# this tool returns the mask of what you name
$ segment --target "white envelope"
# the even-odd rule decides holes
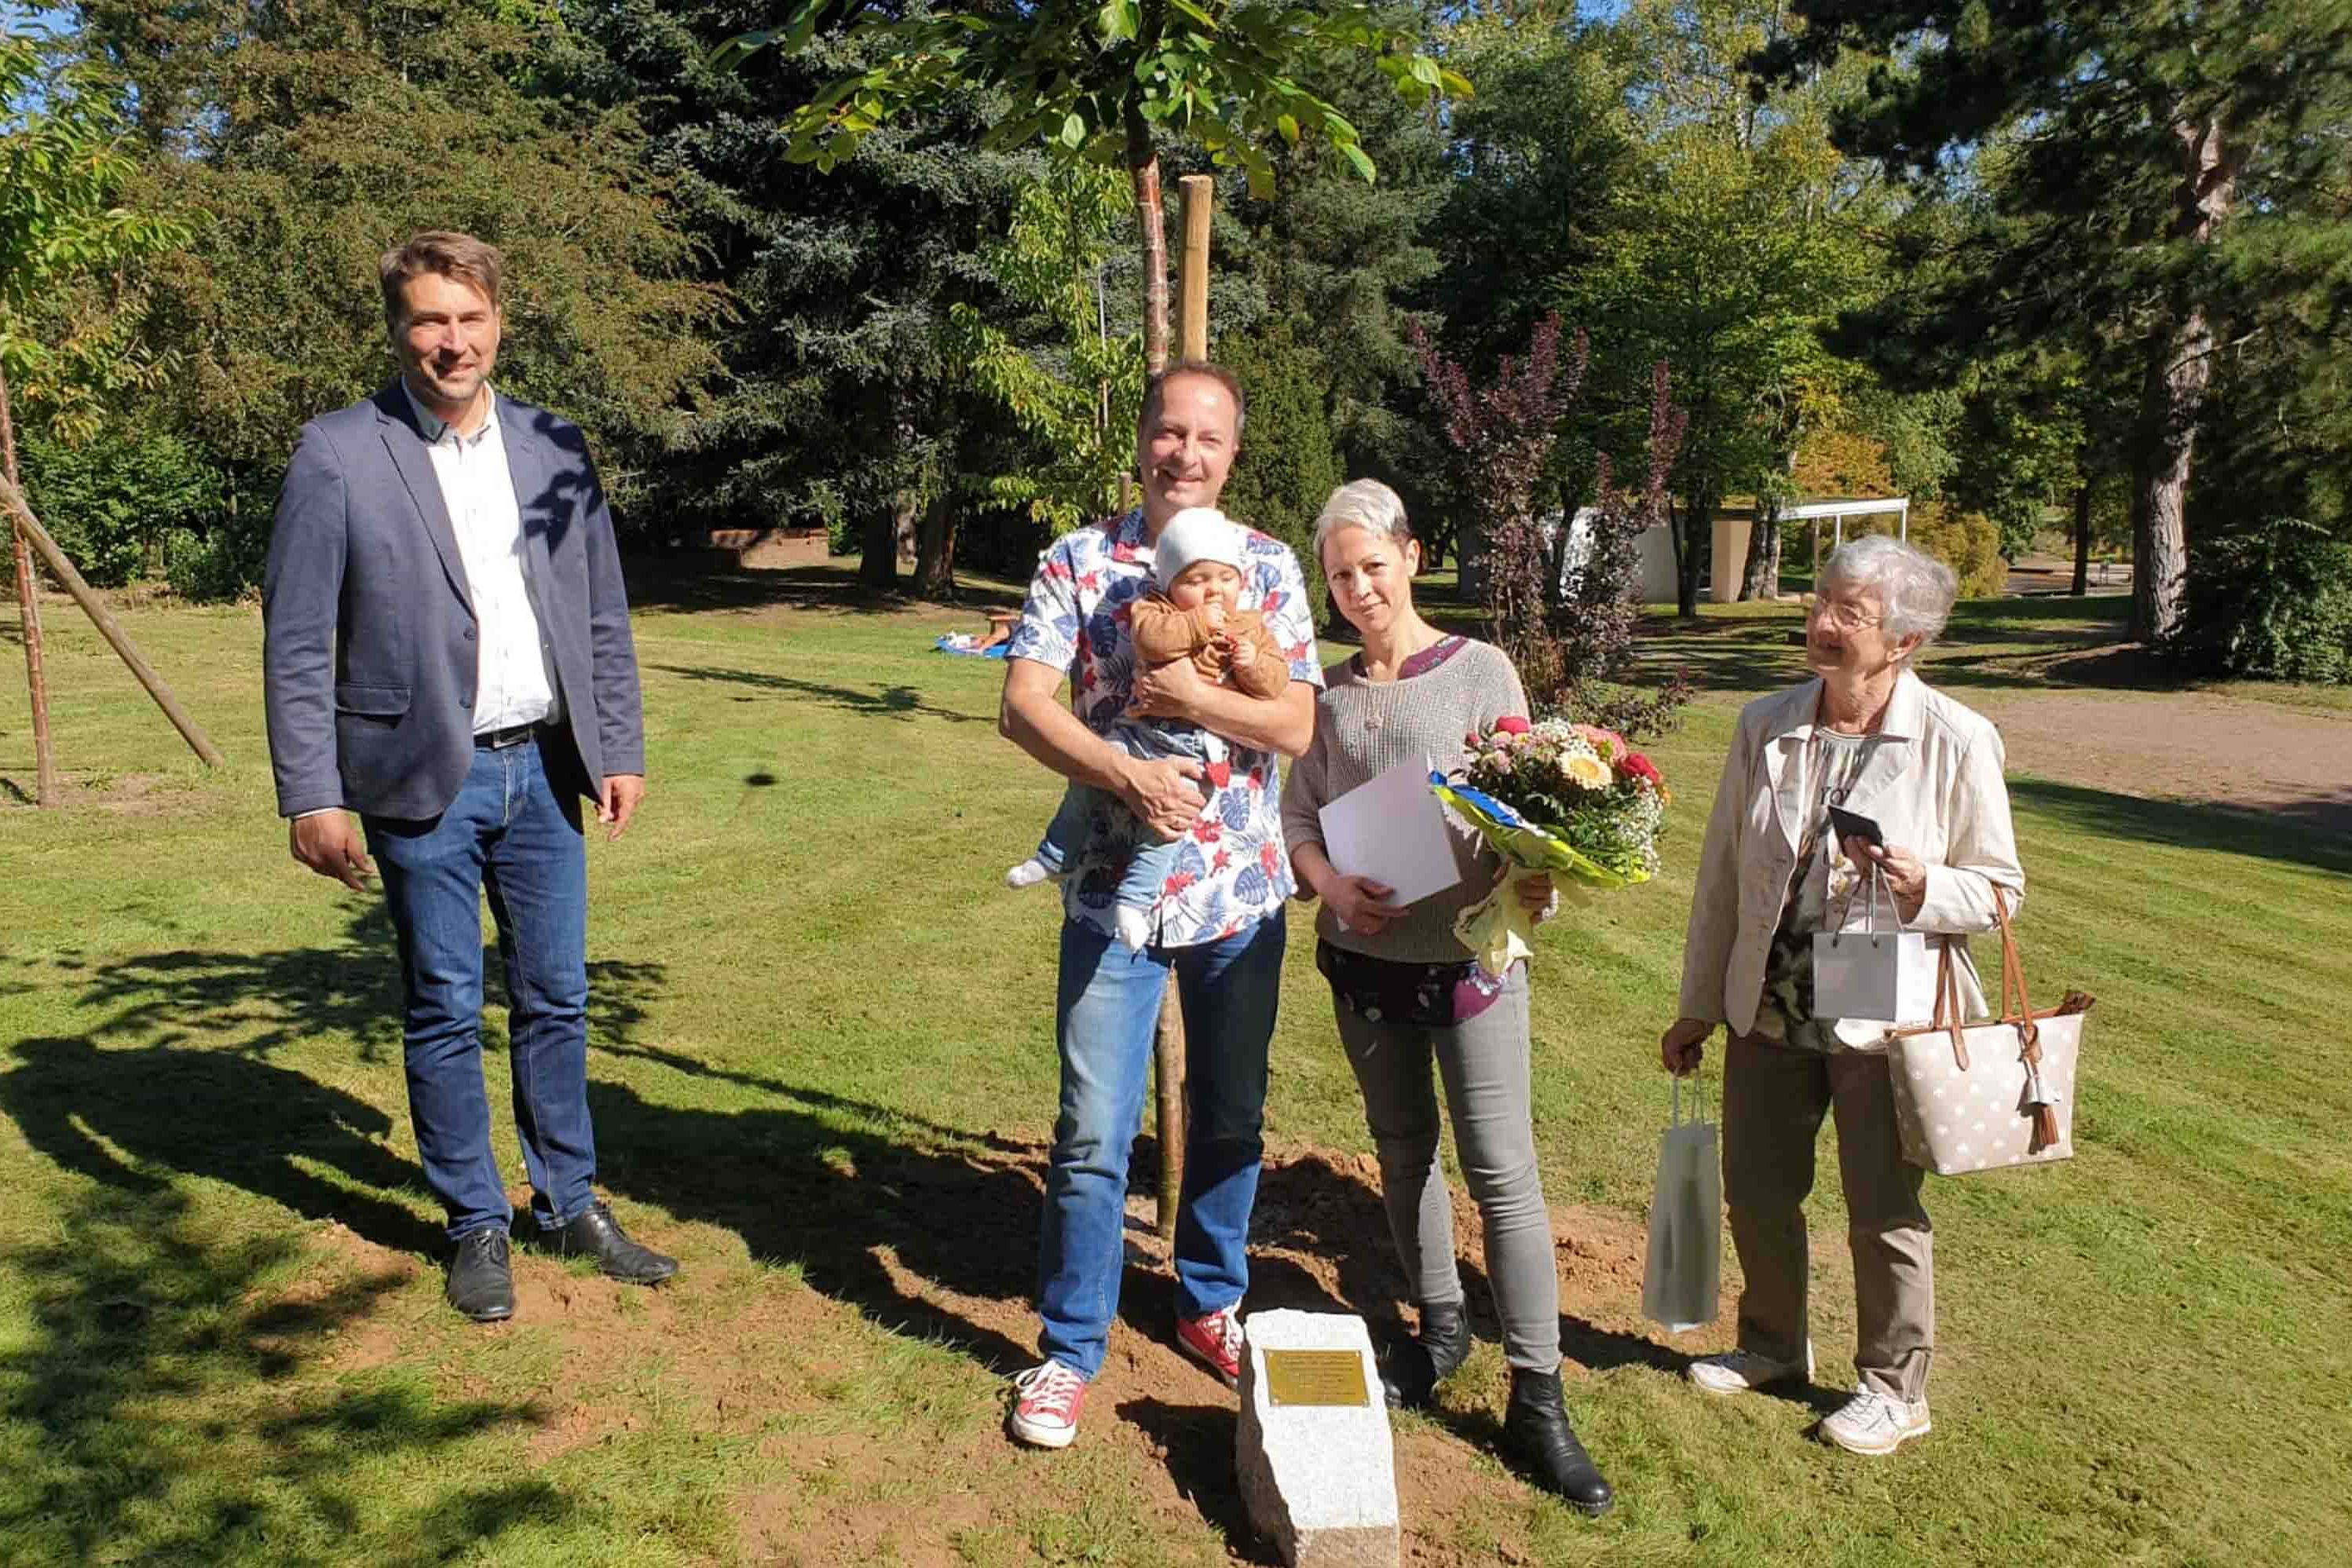
[[[1393,889],[1391,902],[1403,906],[1457,884],[1462,879],[1454,847],[1454,832],[1428,783],[1432,767],[1424,760],[1400,764],[1323,807],[1319,814],[1326,856],[1342,874],[1367,876]]]

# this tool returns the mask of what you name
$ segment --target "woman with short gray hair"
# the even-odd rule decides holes
[[[1931,1228],[1920,1201],[1923,1170],[1902,1160],[1883,1034],[1895,1020],[1818,1017],[1813,1009],[1812,935],[1870,926],[1874,904],[1855,892],[1882,874],[1897,925],[1949,950],[1968,1017],[1982,1017],[1986,1003],[1965,939],[1996,926],[1996,891],[2014,912],[2022,892],[1998,731],[1979,715],[1925,685],[1911,666],[1949,616],[1958,584],[1951,569],[1905,542],[1868,536],[1842,545],[1828,559],[1806,621],[1806,659],[1816,677],[1744,708],[1706,831],[1687,930],[1679,1017],[1660,1041],[1664,1066],[1678,1075],[1696,1071],[1714,1029],[1727,1025],[1722,1115],[1724,1189],[1744,1277],[1736,1351],[1695,1362],[1688,1375],[1702,1390],[1727,1395],[1810,1378],[1814,1365],[1807,1320],[1808,1246],[1802,1206],[1813,1182],[1814,1145],[1825,1113],[1834,1114],[1856,1291],[1858,1387],[1820,1427],[1825,1439],[1857,1454],[1886,1454],[1930,1427],[1926,1387],[1934,1343]],[[1880,842],[1831,831],[1832,806],[1874,820]]]

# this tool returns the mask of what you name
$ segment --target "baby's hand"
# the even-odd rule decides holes
[[[1207,624],[1213,630],[1222,630],[1225,624],[1227,617],[1225,607],[1221,601],[1210,600],[1202,608]]]
[[[1228,638],[1230,659],[1234,667],[1244,669],[1254,667],[1259,657],[1259,650],[1254,642],[1246,638]]]

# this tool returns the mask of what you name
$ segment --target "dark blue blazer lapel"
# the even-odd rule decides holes
[[[381,390],[373,400],[383,426],[380,433],[395,468],[410,494],[425,528],[435,548],[450,585],[471,614],[475,612],[468,584],[446,505],[407,397],[397,380]]]

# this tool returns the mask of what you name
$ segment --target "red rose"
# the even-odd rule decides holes
[[[1654,786],[1663,786],[1663,779],[1654,765],[1643,753],[1630,752],[1618,763],[1619,770],[1625,775],[1641,779]]]
[[[1529,722],[1524,717],[1516,716],[1507,716],[1496,720],[1493,728],[1498,734],[1518,735],[1529,733],[1531,728]]]

